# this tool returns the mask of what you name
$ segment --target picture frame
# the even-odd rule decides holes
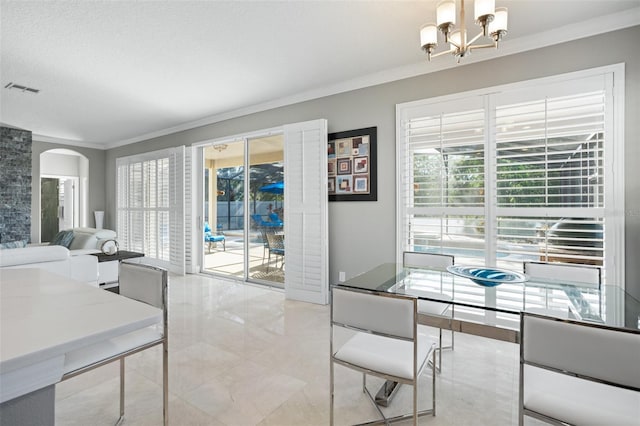
[[[348,175],[352,174],[352,162],[351,158],[338,158],[337,161],[337,174],[340,175]]]
[[[353,173],[356,174],[364,174],[368,173],[368,166],[369,158],[367,157],[355,157],[353,160]]]
[[[332,133],[328,135],[328,169],[329,181],[328,185],[329,201],[377,201],[377,126],[359,129]]]
[[[352,194],[353,190],[352,189],[352,177],[350,174],[345,176],[337,176],[335,190],[337,194]]]
[[[336,174],[336,159],[334,158],[330,158],[328,161],[328,168],[327,168],[329,177],[330,176],[335,176]]]
[[[334,177],[329,177],[328,182],[328,191],[331,192],[335,192],[336,180],[336,178]]]
[[[354,194],[363,193],[367,193],[368,191],[369,186],[368,181],[369,183],[369,176],[365,175],[354,175],[353,178],[353,190]]]
[[[327,154],[329,159],[334,159],[336,158],[335,143],[336,142],[331,141],[328,143],[328,147]]]

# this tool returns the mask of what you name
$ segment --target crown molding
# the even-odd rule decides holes
[[[32,140],[39,142],[50,143],[80,147],[104,150],[107,149],[106,144],[97,143],[78,140],[74,140],[49,136],[40,134],[32,133]]]

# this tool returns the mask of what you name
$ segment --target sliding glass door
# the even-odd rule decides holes
[[[282,134],[265,137],[249,138],[210,145],[203,148],[204,156],[204,213],[203,237],[204,241],[203,271],[243,279],[250,279],[284,287],[284,252],[269,246],[269,240],[273,237],[284,240],[284,159]]]
[[[203,215],[204,221],[202,230],[204,243],[203,270],[243,279],[245,275],[245,260],[244,233],[245,229],[244,212],[245,188],[245,140],[228,142],[211,145],[204,148],[204,210]]]
[[[194,199],[192,215],[195,224],[189,229],[195,233],[191,239],[193,253],[200,252],[199,271],[206,273],[283,288],[287,299],[323,304],[328,303],[327,178],[327,121],[321,119],[285,125],[272,129],[194,144],[196,163],[201,165],[194,169],[194,191],[201,196]]]
[[[256,281],[260,281],[279,287],[284,287],[284,275],[285,263],[284,238],[285,234],[284,213],[285,202],[284,195],[285,176],[284,163],[284,144],[282,135],[269,136],[271,137],[248,139],[249,182],[250,188],[249,209],[250,215],[248,231],[249,239],[249,278]]]

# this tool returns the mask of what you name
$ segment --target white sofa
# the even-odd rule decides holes
[[[36,246],[20,248],[0,250],[0,268],[39,268],[71,278],[94,286],[98,286],[98,258],[92,255],[79,253],[72,256],[70,250],[62,246],[50,245],[48,246]],[[0,269],[0,277],[2,273]]]
[[[98,258],[90,253],[100,253],[103,242],[116,239],[116,231],[105,229],[84,228],[78,227],[71,230],[74,236],[68,248],[58,245],[33,245],[23,248],[5,249],[0,251],[0,268],[40,268],[72,278],[98,287],[99,270],[98,265]]]
[[[115,240],[117,235],[115,231],[106,229],[101,229],[79,227],[71,229],[74,235],[74,237],[68,249],[74,254],[79,250],[92,250],[93,253],[100,251],[103,243],[108,240]]]

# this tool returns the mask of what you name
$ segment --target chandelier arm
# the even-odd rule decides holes
[[[449,39],[448,43],[455,47],[455,48],[459,50],[463,50],[463,43],[458,44],[450,39]]]
[[[483,36],[483,33],[481,32],[478,34],[467,43],[467,46],[470,46],[481,37]]]
[[[431,54],[430,58],[434,58],[445,55],[445,54],[449,54],[452,52],[449,50],[445,50],[440,52],[439,52],[435,54]]]
[[[492,44],[474,45],[472,45],[468,46],[468,50],[482,49],[485,48],[495,48],[497,47],[497,43],[495,42]]]

